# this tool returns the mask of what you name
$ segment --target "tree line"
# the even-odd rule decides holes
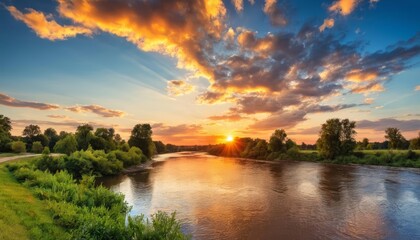
[[[42,132],[38,125],[31,124],[25,127],[22,132],[22,136],[12,136],[11,132],[12,126],[10,118],[0,114],[0,152],[13,152],[20,153],[27,152],[40,153],[44,151],[49,152],[63,153],[69,155],[74,152],[84,150],[90,148],[94,150],[102,150],[106,153],[116,150],[122,150],[127,152],[132,147],[138,147],[146,157],[150,159],[153,155],[162,153],[171,152],[179,150],[176,145],[166,144],[160,141],[153,141],[152,136],[153,131],[150,124],[136,124],[133,128],[127,142],[112,128],[98,128],[94,129],[92,125],[88,124],[84,124],[77,127],[75,133],[63,131],[58,133],[54,128],[47,128]]]

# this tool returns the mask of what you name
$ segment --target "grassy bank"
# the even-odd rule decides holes
[[[51,214],[42,201],[33,196],[33,194],[30,189],[18,183],[14,176],[10,173],[6,167],[6,162],[0,165],[0,239],[20,239],[63,239],[68,238],[68,234],[60,227],[55,224]],[[26,161],[32,159],[24,159]]]
[[[70,158],[59,157],[53,158],[45,156],[34,159],[28,159],[0,165],[0,179],[2,183],[0,187],[0,239],[188,239],[180,230],[180,225],[174,214],[170,215],[160,212],[153,214],[149,220],[142,216],[130,217],[128,213],[130,208],[124,200],[124,196],[113,192],[101,186],[96,187],[94,183],[95,175],[86,174],[74,176],[70,172],[76,169],[67,167],[79,166],[79,164],[98,167],[103,166],[109,166],[104,159],[96,157],[87,158],[87,152],[73,154]],[[46,166],[52,167],[57,170],[52,173],[39,169]],[[109,158],[110,164],[115,163],[115,159]],[[100,165],[93,164],[100,159]]]

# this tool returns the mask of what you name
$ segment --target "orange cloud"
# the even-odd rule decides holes
[[[37,34],[41,38],[52,40],[62,40],[66,39],[70,37],[74,37],[79,34],[86,35],[91,35],[92,31],[87,28],[79,26],[62,26],[52,19],[52,15],[46,15],[33,9],[29,9],[27,14],[21,12],[13,6],[6,7],[14,18],[23,22]]]
[[[199,74],[205,76],[211,76],[207,60],[208,52],[212,51],[211,41],[221,38],[225,26],[223,22],[226,11],[222,0],[206,1],[202,0],[192,1],[161,1],[159,5],[151,1],[109,1],[105,3],[101,1],[79,0],[70,1],[64,0],[58,0],[58,11],[60,15],[91,29],[98,29],[124,38],[133,43],[141,50],[158,52],[178,59],[178,67],[195,71]],[[108,14],[112,10],[112,15]]]
[[[243,9],[243,0],[232,0],[232,4],[233,4],[237,12],[241,12]]]
[[[101,106],[97,105],[87,105],[83,106],[77,106],[64,108],[67,110],[78,113],[83,112],[90,112],[94,113],[103,117],[120,117],[124,116],[125,113],[121,111],[115,110],[111,110]]]
[[[420,91],[420,85],[418,85],[415,87],[415,91]]]
[[[194,86],[184,81],[180,80],[172,80],[167,82],[167,90],[170,96],[179,96],[187,94],[192,92],[193,90],[194,92]]]
[[[329,11],[336,12],[337,12],[344,16],[349,14],[352,12],[359,2],[358,0],[339,0],[335,2],[329,7]]]
[[[325,19],[323,23],[319,28],[319,29],[322,33],[326,28],[331,28],[333,27],[335,22],[334,19],[330,18],[331,19]]]
[[[358,69],[357,70],[353,70],[346,74],[346,79],[352,82],[358,82],[356,83],[370,81],[375,80],[378,76],[378,74],[376,72],[372,71],[367,71],[365,72]]]
[[[385,90],[385,89],[382,84],[378,83],[375,83],[364,86],[359,86],[353,89],[352,90],[353,93],[362,93],[377,92],[381,92]]]
[[[43,103],[26,101],[22,101],[1,93],[0,94],[0,104],[3,105],[11,107],[30,108],[41,110],[52,110],[57,109],[60,107],[58,105],[52,104]]]
[[[266,0],[265,3],[263,10],[269,17],[270,19],[271,24],[272,24],[275,26],[279,26],[286,25],[287,23],[287,21],[284,15],[281,11],[277,6],[277,0]]]

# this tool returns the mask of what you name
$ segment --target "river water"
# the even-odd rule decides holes
[[[176,211],[184,231],[196,239],[420,239],[420,172],[415,170],[402,170],[362,166],[349,166],[304,162],[284,161],[276,164],[229,158],[209,156],[203,153],[185,153],[160,155],[152,169],[130,175],[125,175],[104,179],[103,184],[114,191],[123,193],[127,202],[133,207],[131,214],[142,214],[149,215],[159,210],[170,212]]]

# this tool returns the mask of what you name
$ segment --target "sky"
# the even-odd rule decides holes
[[[52,127],[59,131],[74,131],[78,125],[89,123],[95,127],[112,127],[127,140],[135,123],[148,123],[152,125],[154,139],[178,145],[213,144],[225,141],[227,136],[268,139],[275,129],[284,128],[291,139],[299,143],[315,143],[322,123],[331,118],[348,118],[356,123],[357,139],[368,138],[372,141],[383,141],[385,127],[398,127],[407,139],[416,137],[420,131],[420,16],[420,0],[393,1],[389,0],[248,0],[185,0],[160,1],[106,0],[55,0],[51,1],[15,0],[1,0],[0,5],[0,113],[12,119],[13,135],[21,135],[23,128],[30,124],[38,124],[42,130]]]

